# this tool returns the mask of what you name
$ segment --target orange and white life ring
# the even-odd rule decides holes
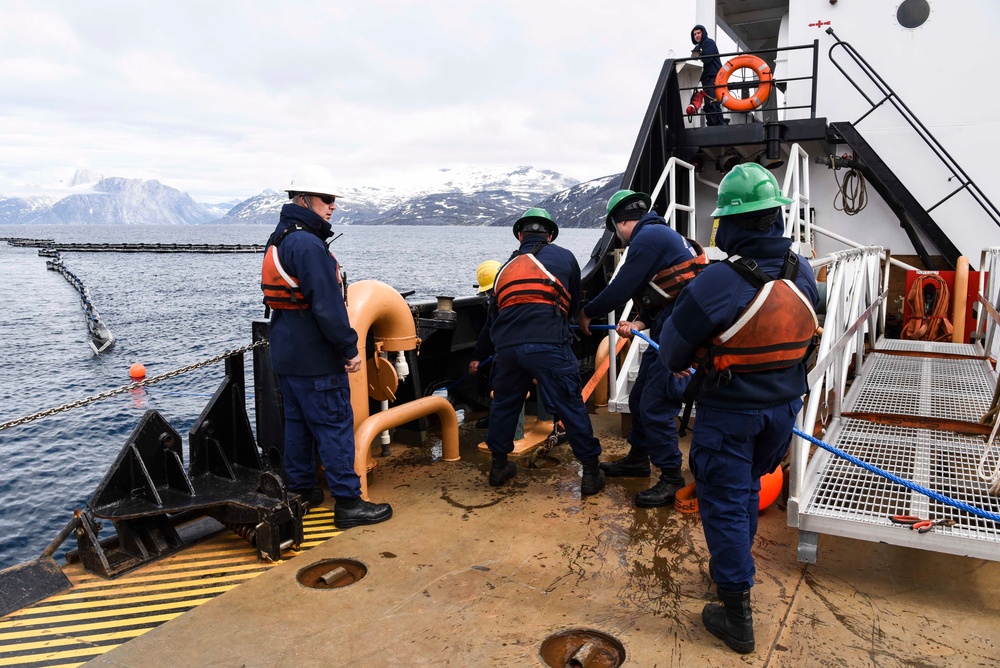
[[[771,90],[772,75],[769,67],[765,61],[754,55],[747,54],[733,58],[723,65],[715,78],[716,98],[727,108],[734,111],[750,111],[763,105],[767,100]],[[729,79],[735,71],[743,68],[755,70],[759,80],[756,92],[748,98],[738,98],[730,94],[728,86]]]

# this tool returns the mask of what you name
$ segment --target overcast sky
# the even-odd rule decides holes
[[[446,167],[527,165],[554,170],[582,181],[623,171],[664,57],[690,55],[689,31],[694,21],[693,3],[683,1],[455,0],[245,1],[2,1],[0,15],[0,194],[21,194],[67,182],[78,167],[113,176],[156,179],[206,202],[242,198],[286,186],[297,165],[319,162],[346,185],[402,186],[430,170]]]

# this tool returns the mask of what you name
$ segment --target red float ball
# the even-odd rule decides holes
[[[760,481],[761,485],[759,496],[759,511],[763,511],[776,501],[781,492],[783,485],[783,472],[780,464],[775,470],[761,477]]]

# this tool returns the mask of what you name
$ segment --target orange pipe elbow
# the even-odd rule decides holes
[[[436,414],[440,420],[442,433],[442,460],[447,461],[460,461],[458,423],[454,408],[446,398],[437,396],[420,398],[375,414],[365,419],[355,430],[355,471],[360,477],[362,498],[368,501],[367,484],[368,462],[372,445],[376,437],[383,431],[431,414]]]

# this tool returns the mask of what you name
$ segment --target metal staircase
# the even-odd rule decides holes
[[[934,220],[930,213],[959,193],[967,193],[996,225],[1000,228],[1000,211],[887,83],[849,43],[841,41],[831,27],[825,31],[836,40],[829,50],[829,59],[846,79],[870,105],[870,109],[853,122],[830,123],[831,143],[842,141],[852,148],[861,171],[898,217],[910,240],[926,267],[933,269],[935,265],[916,232],[917,228],[926,235],[952,269],[961,253]],[[857,126],[867,117],[886,103],[894,107],[921,141],[926,144],[951,175],[948,181],[955,180],[959,185],[942,199],[927,208],[920,204],[907,187],[902,183],[857,130]],[[834,56],[837,49],[842,50],[853,62],[877,92],[876,97],[869,96]]]

